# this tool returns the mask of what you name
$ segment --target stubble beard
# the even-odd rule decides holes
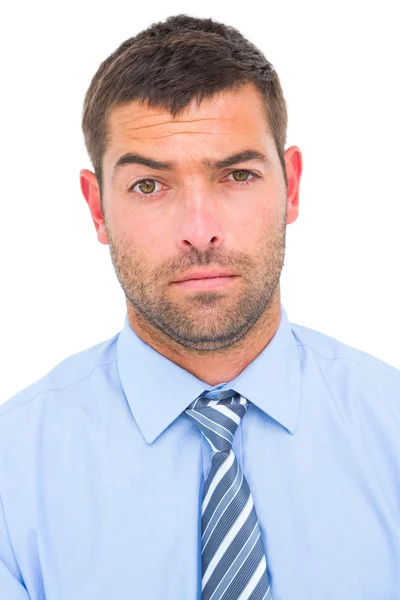
[[[211,353],[227,349],[244,338],[268,310],[274,298],[284,263],[286,239],[286,209],[272,238],[271,230],[265,231],[260,242],[261,257],[255,260],[240,253],[231,253],[231,261],[227,261],[220,249],[212,248],[201,254],[194,248],[192,254],[185,255],[185,264],[173,270],[174,274],[185,272],[189,269],[211,265],[240,273],[240,278],[225,290],[199,292],[171,289],[171,267],[163,265],[153,268],[147,266],[146,257],[137,249],[128,245],[122,239],[117,243],[105,218],[105,223],[113,267],[119,282],[132,309],[145,328],[168,338],[183,347],[194,351]]]

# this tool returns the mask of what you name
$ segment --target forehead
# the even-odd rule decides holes
[[[177,117],[172,117],[168,110],[159,108],[149,108],[146,102],[142,104],[137,100],[114,108],[109,115],[107,127],[108,131],[108,146],[105,156],[105,163],[114,162],[123,153],[134,149],[146,153],[155,152],[166,159],[171,155],[191,156],[208,152],[224,155],[230,150],[250,145],[265,150],[267,145],[271,146],[272,138],[268,126],[265,106],[254,84],[248,84],[236,91],[222,91],[207,99],[203,100],[198,107],[194,100]]]

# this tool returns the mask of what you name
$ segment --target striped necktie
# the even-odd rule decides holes
[[[210,466],[204,483],[202,507],[201,538],[202,565],[202,600],[272,600],[265,558],[256,511],[247,481],[232,448],[233,436],[247,410],[248,400],[233,390],[204,391],[185,411],[204,435],[212,449]]]

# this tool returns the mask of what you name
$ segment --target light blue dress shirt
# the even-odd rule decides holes
[[[126,316],[123,330],[110,339],[65,359],[44,376],[0,405],[0,600],[201,600],[200,514],[203,484],[210,462],[210,446],[183,410],[206,389],[232,388],[252,402],[234,437],[233,447],[249,484],[257,512],[270,576],[273,600],[398,600],[400,596],[400,371],[378,359],[312,329],[290,323],[282,305],[279,329],[264,350],[236,379],[212,388],[154,350],[133,331]]]

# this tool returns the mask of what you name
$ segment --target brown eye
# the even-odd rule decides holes
[[[155,184],[154,180],[150,179],[146,179],[141,181],[136,184],[139,188],[141,192],[145,194],[149,194],[154,192],[155,188]]]
[[[235,170],[237,171],[233,171],[232,174],[235,180],[238,181],[246,181],[248,177],[250,174],[250,172],[245,170]]]

